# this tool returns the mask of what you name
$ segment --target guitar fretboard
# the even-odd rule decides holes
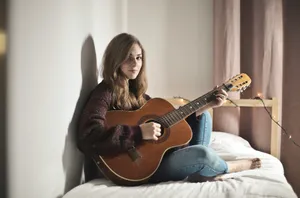
[[[217,90],[212,90],[204,95],[190,102],[185,105],[178,108],[160,117],[160,120],[162,124],[166,127],[169,127],[184,119],[201,108],[205,106],[211,102],[214,98],[214,94],[216,91]],[[227,91],[229,89],[224,85],[222,85],[221,89],[223,89]]]

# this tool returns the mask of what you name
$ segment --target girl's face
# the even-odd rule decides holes
[[[129,80],[131,79],[135,79],[138,75],[142,66],[142,50],[138,44],[133,44],[129,52],[129,57],[125,60],[121,66],[121,70]]]

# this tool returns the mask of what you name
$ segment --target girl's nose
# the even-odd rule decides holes
[[[131,62],[132,67],[133,66],[137,65],[137,59],[135,58],[133,58]]]

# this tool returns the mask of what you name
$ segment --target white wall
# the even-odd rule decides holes
[[[208,0],[197,1],[161,0],[144,1],[134,0],[84,0],[54,0],[50,1],[30,0],[25,1],[11,0],[9,9],[8,84],[8,114],[7,118],[8,150],[9,198],[54,198],[58,197],[71,188],[79,181],[79,174],[72,174],[81,170],[80,162],[81,156],[76,151],[73,138],[74,126],[80,108],[88,93],[97,82],[95,71],[100,62],[103,51],[110,39],[119,32],[125,30],[136,35],[144,45],[148,54],[149,93],[151,96],[170,97],[178,95],[192,99],[209,90],[212,85],[212,1]],[[85,41],[89,33],[94,38],[95,50],[91,40]],[[82,72],[85,79],[82,83]]]
[[[128,0],[128,24],[127,26],[128,32],[135,34],[141,41],[146,49],[148,62],[149,92],[150,96],[165,97],[181,96],[189,99],[193,99],[205,93],[211,89],[213,84],[212,73],[213,64],[212,59],[213,51],[213,1],[209,0],[190,0],[186,1],[182,0],[154,0],[148,1],[132,0]]]
[[[74,184],[65,183],[66,177],[78,180],[78,176],[68,174],[69,169],[77,170],[81,168],[78,163],[78,153],[74,152],[75,145],[71,141],[73,137],[74,123],[78,114],[77,110],[83,103],[79,95],[87,92],[80,92],[82,85],[81,67],[83,66],[86,74],[90,74],[89,79],[84,84],[85,90],[90,89],[97,80],[93,75],[96,65],[91,41],[87,42],[83,48],[84,41],[90,33],[93,37],[97,54],[98,66],[104,49],[111,38],[121,31],[121,17],[122,11],[118,0],[83,0],[54,0],[50,1],[30,0],[25,1],[11,0],[9,10],[9,39],[8,74],[8,141],[9,192],[10,198],[55,198],[64,193],[65,184],[67,189]],[[78,166],[71,166],[77,162]],[[86,52],[81,54],[82,49]]]

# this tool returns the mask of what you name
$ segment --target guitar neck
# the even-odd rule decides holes
[[[165,127],[169,127],[184,119],[195,112],[209,104],[213,99],[214,101],[214,95],[216,91],[217,90],[212,90],[204,95],[176,109],[160,117],[161,121],[165,126]],[[224,91],[228,91],[230,89],[224,85],[223,84],[220,88],[226,90]]]

